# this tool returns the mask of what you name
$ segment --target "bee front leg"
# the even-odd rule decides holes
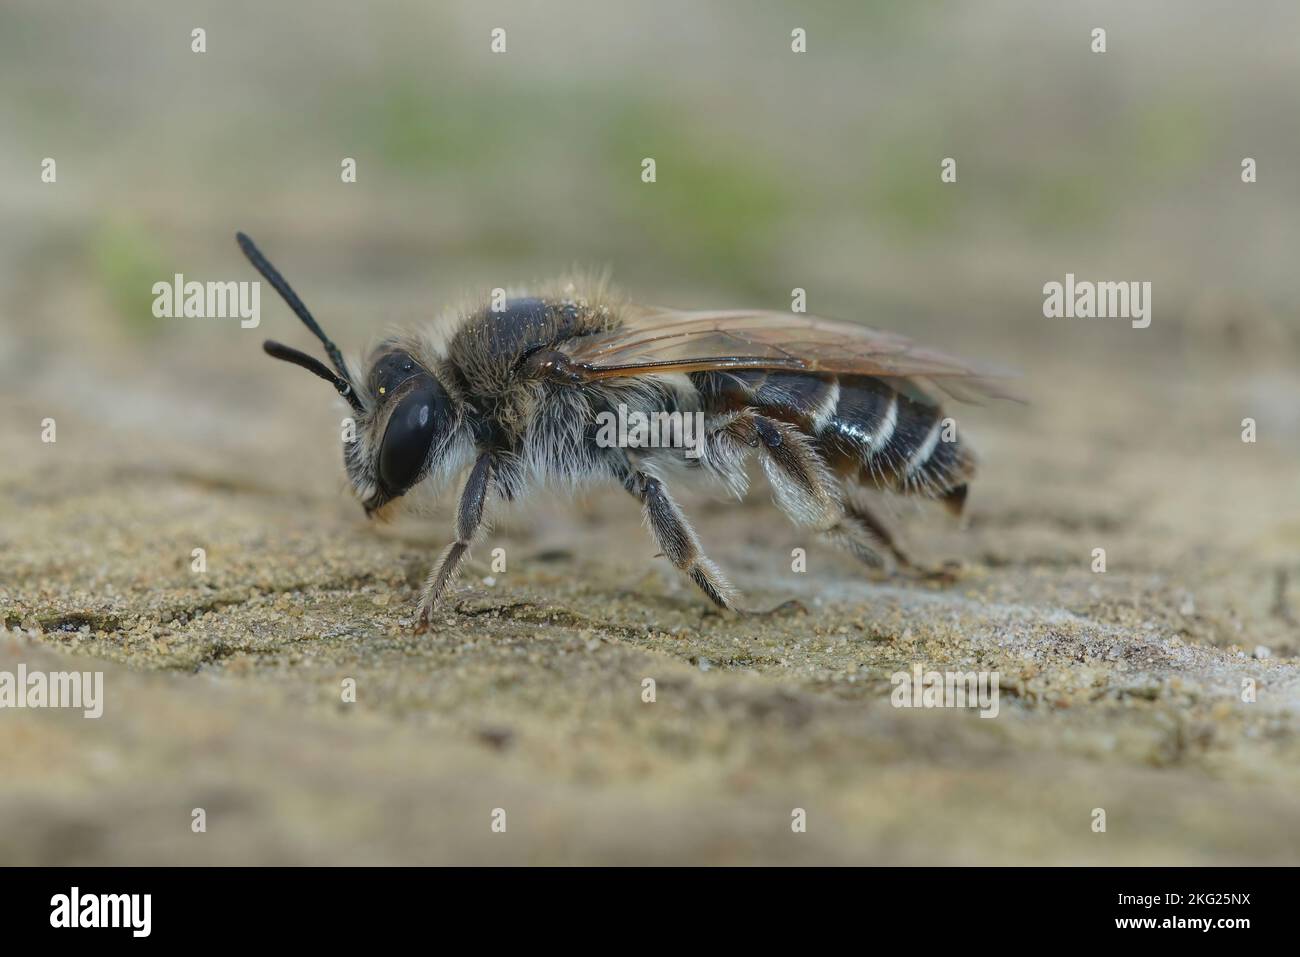
[[[418,613],[416,632],[427,631],[431,614],[445,590],[453,580],[482,522],[484,507],[491,480],[492,462],[490,453],[484,451],[476,459],[462,492],[457,511],[457,540],[446,549],[428,577]]]
[[[624,487],[641,501],[647,523],[661,551],[677,568],[683,572],[718,606],[725,609],[735,609],[738,595],[719,570],[704,554],[692,528],[659,479],[636,470],[624,479]]]

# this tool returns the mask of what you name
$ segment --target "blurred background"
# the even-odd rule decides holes
[[[448,675],[460,638],[409,639],[401,621],[449,521],[370,529],[342,489],[336,406],[324,386],[261,355],[263,337],[314,348],[290,312],[264,287],[260,324],[152,316],[153,282],[256,279],[234,244],[235,230],[250,232],[346,351],[357,351],[391,325],[425,322],[461,296],[546,278],[574,266],[604,268],[632,299],[688,308],[788,308],[792,287],[806,288],[810,312],[904,332],[943,349],[1019,369],[1030,406],[961,409],[986,463],[965,533],[922,515],[924,551],[963,558],[976,579],[935,606],[903,588],[861,593],[851,566],[792,584],[786,565],[800,538],[756,494],[739,519],[703,504],[702,529],[716,559],[762,597],[794,590],[857,610],[757,637],[708,620],[643,550],[611,557],[609,543],[641,532],[618,492],[573,514],[550,510],[505,521],[501,535],[539,557],[505,585],[515,605],[560,600],[578,617],[528,620],[521,634],[568,661],[574,635],[657,661],[706,698],[728,680],[811,707],[763,751],[736,717],[703,753],[676,739],[643,760],[692,782],[690,805],[719,800],[718,827],[733,819],[729,792],[804,773],[854,835],[817,847],[826,859],[889,862],[1126,860],[1068,838],[1057,814],[1074,781],[1097,781],[1096,760],[1115,762],[1117,802],[1134,808],[1213,793],[1170,819],[1217,824],[1130,835],[1129,851],[1175,862],[1280,853],[1271,830],[1288,825],[1276,740],[1255,726],[1247,752],[1223,743],[1210,686],[1231,697],[1244,667],[1271,668],[1276,707],[1293,707],[1300,540],[1300,310],[1294,281],[1300,238],[1300,8],[1293,3],[727,2],[50,3],[6,0],[0,18],[0,386],[5,395],[0,582],[6,625],[38,643],[180,678],[157,694],[186,694],[196,671],[232,694],[250,676],[270,708],[331,700],[316,679],[362,668],[392,693],[369,705],[381,720],[454,729],[472,742],[484,727],[514,729],[516,783],[546,781],[554,806],[581,806],[589,775],[611,787],[642,779],[624,764],[647,737],[594,705],[568,710],[546,697],[548,666],[521,674],[475,658],[479,683]],[[930,814],[890,752],[858,742],[858,716],[827,718],[827,753],[809,754],[805,723],[873,688],[916,653],[894,643],[905,633],[933,659],[1020,668],[1019,731],[908,731],[933,768],[953,758]],[[104,731],[89,777],[41,777],[52,746],[39,718],[10,757],[33,776],[4,797],[46,821],[2,845],[16,861],[176,859],[192,851],[100,819],[88,794],[116,793],[126,810],[164,799],[133,780],[124,742],[162,760],[146,704],[133,731]],[[1152,282],[1153,322],[1044,319],[1042,286],[1070,272],[1080,279]],[[998,761],[1033,752],[1064,754],[1017,803],[973,810],[958,794],[1002,794],[1001,779],[978,784],[937,741],[998,733]],[[801,854],[733,835],[716,848],[680,827],[676,791],[657,806],[683,860],[778,860]],[[531,860],[582,844],[581,860],[634,860],[650,851],[628,835],[573,836],[559,813]],[[263,804],[311,785],[306,774],[270,782],[258,800],[228,784],[254,835],[285,830]],[[836,765],[896,770],[896,791],[861,815]],[[305,811],[296,843],[231,845],[235,860],[322,860]],[[1106,649],[1158,638],[1195,650],[1128,659]],[[53,836],[70,821],[100,837],[88,859]],[[853,651],[815,639],[844,630],[889,640]],[[590,701],[610,677],[595,667],[564,686]],[[182,804],[216,758],[167,780]],[[1097,704],[1075,727],[1055,709],[1074,694]],[[196,541],[208,547],[212,571],[196,586],[187,564]],[[337,825],[368,800],[338,781]],[[1102,585],[1087,567],[1093,547],[1108,546],[1113,570]],[[393,835],[376,861],[425,853]],[[257,765],[230,726],[229,761]],[[688,737],[718,710],[679,715]],[[58,420],[57,445],[38,441],[44,418]],[[483,849],[462,845],[436,859],[476,859]],[[1258,444],[1241,443],[1242,418],[1257,420]],[[957,159],[957,183],[939,182],[944,157]],[[1009,847],[997,826],[1016,822],[1024,839]],[[767,642],[767,653],[735,656],[740,641]],[[1258,183],[1241,182],[1242,158],[1258,162]],[[792,29],[806,29],[808,53],[791,53]],[[390,816],[419,813],[413,788]],[[1092,28],[1106,28],[1107,53],[1092,53]],[[641,182],[642,158],[656,159],[657,183]],[[44,158],[56,159],[57,183],[40,181]],[[506,30],[506,53],[489,51],[495,27]],[[340,181],[345,157],[356,159],[356,183]],[[194,28],[206,30],[206,53],[190,51]],[[1071,672],[1095,657],[1117,670]],[[1263,790],[1218,793],[1228,779]],[[78,737],[60,737],[78,769]],[[302,734],[343,735],[330,721]],[[646,665],[622,660],[634,685]],[[954,639],[937,622],[967,621]]]
[[[984,351],[1001,353],[1048,328],[1040,319],[1041,283],[1064,274],[1152,280],[1164,320],[1138,338],[1115,325],[1051,327],[1052,339],[1116,340],[1149,356],[1172,351],[1186,312],[1216,292],[1260,311],[1288,313],[1297,184],[1288,164],[1297,151],[1294,33],[1300,14],[1292,4],[1113,4],[805,3],[451,3],[175,4],[49,5],[17,1],[3,9],[3,199],[7,216],[6,318],[41,327],[74,304],[105,319],[77,327],[82,336],[138,335],[130,351],[166,350],[173,338],[231,335],[221,324],[155,322],[145,305],[150,279],[182,270],[200,277],[244,274],[230,236],[242,227],[271,248],[344,340],[366,335],[378,322],[421,318],[462,290],[550,275],[575,263],[608,265],[631,293],[695,302],[787,305],[791,286],[808,287],[815,310],[948,336],[991,339]],[[938,189],[939,160],[957,158],[959,183]],[[55,189],[33,175],[46,155],[60,163]],[[1260,183],[1242,186],[1241,157],[1257,158]],[[1108,29],[1108,53],[1090,53],[1090,29]],[[658,183],[640,183],[640,159],[657,158]],[[807,29],[809,53],[791,54],[790,30]],[[508,52],[489,53],[489,31],[507,29]],[[358,183],[340,182],[341,158],[357,159]],[[207,29],[207,53],[190,52],[192,27]]]
[[[388,323],[424,320],[457,295],[548,276],[574,265],[606,267],[633,297],[683,305],[788,307],[791,287],[808,288],[811,311],[879,324],[1030,367],[1027,340],[1048,339],[1053,352],[1095,347],[1148,368],[1168,355],[1186,361],[1202,324],[1238,349],[1278,331],[1295,356],[1294,268],[1297,140],[1294,29],[1300,16],[1293,4],[1129,4],[778,4],[386,3],[363,8],[353,4],[121,3],[109,7],[6,3],[2,18],[0,196],[10,228],[3,239],[5,363],[29,372],[72,351],[98,354],[108,376],[115,353],[189,382],[262,383],[270,371],[253,346],[264,334],[290,335],[289,315],[267,300],[267,328],[239,333],[223,322],[157,321],[149,311],[151,283],[179,271],[198,279],[247,277],[231,236],[241,227],[261,241],[343,343],[360,344]],[[1048,323],[1041,318],[1042,284],[1069,271],[1084,277],[1153,281],[1158,320],[1139,336],[1119,323]],[[958,160],[958,183],[940,187],[941,158]],[[1240,182],[1241,157],[1258,160],[1259,183]],[[1090,52],[1092,26],[1108,29],[1108,53]],[[809,53],[790,53],[792,27],[807,29]],[[507,29],[507,53],[489,53],[489,32]],[[657,159],[658,183],[640,182],[642,157]],[[40,182],[44,157],[58,161],[58,185]],[[357,160],[357,183],[340,182],[342,158]],[[207,53],[190,52],[193,27],[207,30]]]

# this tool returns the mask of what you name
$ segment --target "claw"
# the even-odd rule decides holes
[[[790,599],[770,609],[765,610],[747,609],[736,609],[739,614],[748,617],[764,617],[787,614],[795,612],[806,615],[810,613],[806,605],[797,599]]]
[[[900,568],[919,580],[933,582],[946,585],[954,584],[959,581],[964,570],[963,564],[956,560],[947,560],[939,567],[920,566],[909,564]]]
[[[418,612],[413,631],[414,634],[419,635],[428,633],[430,629],[430,620],[431,610],[428,605],[422,605]]]

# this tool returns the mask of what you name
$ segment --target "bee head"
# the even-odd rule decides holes
[[[344,452],[350,478],[369,514],[408,491],[437,465],[454,434],[459,417],[453,400],[436,376],[404,349],[394,344],[386,344],[380,348],[373,359],[367,379],[367,392],[374,405],[366,421],[366,441],[353,443]]]
[[[428,473],[452,436],[457,417],[451,398],[436,377],[407,351],[392,344],[380,348],[373,361],[366,382],[369,403],[363,401],[338,347],[329,339],[298,296],[247,235],[237,232],[237,241],[247,258],[323,345],[334,370],[312,356],[272,340],[264,341],[264,350],[273,357],[300,366],[333,385],[355,412],[356,441],[345,442],[345,463],[352,484],[369,515],[406,492]]]

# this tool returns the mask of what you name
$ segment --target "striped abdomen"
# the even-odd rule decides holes
[[[707,412],[720,413],[753,407],[768,416],[794,424],[815,440],[817,450],[836,474],[863,484],[907,494],[920,493],[939,498],[955,512],[960,512],[974,467],[974,456],[956,435],[955,424],[936,406],[905,395],[885,380],[862,376],[839,376],[759,370],[695,373],[690,377],[701,395]]]

